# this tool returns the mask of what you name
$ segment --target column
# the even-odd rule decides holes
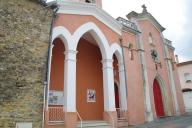
[[[149,122],[152,121],[153,121],[154,118],[153,115],[151,102],[150,95],[150,91],[148,79],[147,68],[145,59],[144,48],[144,44],[142,40],[142,36],[139,32],[139,34],[137,34],[137,42],[139,50],[140,58],[141,65],[142,71],[142,75],[144,90],[145,110],[145,120]],[[132,20],[136,25],[137,26],[139,31],[141,30],[139,25],[136,19],[132,19]]]
[[[113,60],[111,59],[104,59],[106,60],[102,60],[103,66],[103,79],[104,95],[104,110],[107,111],[116,111],[115,106],[115,101],[114,86],[114,82],[113,67]]]
[[[145,60],[144,49],[142,38],[140,34],[138,36],[138,44],[140,51],[139,49],[140,57],[142,72],[142,76],[144,89],[145,105],[145,117],[146,121],[151,122],[149,121],[153,121],[153,119],[154,119],[151,105],[150,92],[148,79],[147,68]]]
[[[180,114],[179,109],[177,98],[177,94],[175,85],[173,73],[172,68],[172,64],[170,63],[172,63],[170,59],[167,59],[168,73],[170,84],[171,86],[171,90],[173,98],[174,102],[173,100],[174,104],[174,107],[176,115],[179,115]],[[167,57],[165,58],[169,58],[168,55],[168,49],[166,45],[165,46],[166,55]]]
[[[76,57],[77,51],[71,50],[67,50],[69,51],[65,51],[65,64],[64,81],[64,111],[67,112],[76,112]]]
[[[122,110],[127,110],[127,106],[126,91],[126,86],[127,86],[125,82],[125,76],[126,78],[125,74],[124,63],[122,62],[123,63],[119,63],[119,73],[120,87],[120,93],[121,107]]]

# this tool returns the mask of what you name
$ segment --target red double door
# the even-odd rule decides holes
[[[156,112],[157,117],[161,117],[165,116],[165,114],[164,109],[162,96],[161,89],[157,80],[155,78],[153,85],[154,100]]]

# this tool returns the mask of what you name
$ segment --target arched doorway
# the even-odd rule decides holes
[[[51,65],[50,80],[50,88],[49,92],[51,92],[53,96],[57,97],[58,98],[56,99],[61,98],[63,97],[58,97],[59,96],[63,96],[64,84],[64,63],[65,57],[64,53],[65,49],[64,45],[61,39],[57,38],[53,41],[54,48],[53,46],[52,53]],[[56,105],[60,104],[63,105],[63,103],[58,103],[58,101],[53,101],[51,102],[55,102],[51,104],[58,104]]]
[[[64,101],[64,65],[65,56],[64,54],[65,48],[64,44],[60,38],[56,38],[53,42],[53,47],[50,52],[51,57],[50,74],[50,80],[48,94],[48,110],[46,119],[48,119],[47,121],[52,123],[59,122],[63,122],[64,118],[63,105],[64,105],[63,101]]]
[[[165,114],[163,100],[161,88],[158,81],[155,79],[153,84],[153,88],[154,100],[155,108],[157,117],[161,117],[165,116]]]
[[[115,105],[116,109],[119,109],[120,107],[120,100],[119,91],[119,87],[117,83],[119,83],[119,72],[118,61],[116,56],[114,53],[113,58],[113,64],[114,78],[115,81],[114,84],[115,100]]]
[[[103,86],[103,80],[102,65],[101,60],[102,62],[102,57],[100,49],[96,41],[93,37],[89,32],[88,32],[83,35],[79,41],[77,48],[78,53],[77,54],[77,94],[76,96],[77,110],[84,121],[85,120],[103,120],[104,105]]]

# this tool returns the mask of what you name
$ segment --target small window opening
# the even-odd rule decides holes
[[[95,3],[95,0],[85,0],[86,3]]]
[[[189,73],[184,73],[185,81],[187,83],[188,83],[192,82],[192,75]]]
[[[91,3],[91,0],[85,0],[86,3]]]
[[[150,31],[148,39],[150,44],[153,44],[153,38],[151,33]]]

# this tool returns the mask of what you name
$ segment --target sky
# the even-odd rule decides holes
[[[113,17],[116,18],[120,16],[124,18],[127,18],[125,17],[129,12],[134,11],[140,13],[142,10],[141,6],[144,4],[146,5],[148,12],[152,14],[161,25],[167,29],[163,32],[164,37],[172,41],[172,43],[175,48],[175,52],[179,57],[179,61],[181,62],[185,61],[192,60],[192,24],[191,26],[192,20],[192,0],[112,0],[103,0],[103,9],[107,12]]]

